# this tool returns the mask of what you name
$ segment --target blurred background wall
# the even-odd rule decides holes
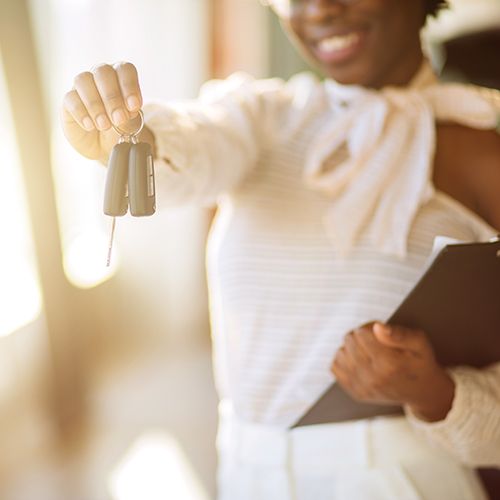
[[[204,245],[213,211],[194,207],[164,210],[147,219],[122,218],[118,220],[112,267],[105,266],[111,221],[101,213],[105,168],[81,157],[66,144],[58,122],[59,106],[75,75],[102,62],[131,61],[137,66],[145,101],[194,98],[203,81],[242,69],[258,77],[275,76],[288,77],[307,68],[282,34],[277,18],[255,0],[0,0],[0,371],[0,498],[7,500],[115,500],[168,498],[198,500],[214,498],[215,464],[216,397],[211,376],[209,323],[204,270]],[[468,81],[499,88],[498,64],[500,13],[499,0],[455,0],[452,9],[430,24],[425,35],[430,54],[446,79]]]

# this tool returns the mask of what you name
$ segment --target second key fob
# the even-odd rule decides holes
[[[133,216],[147,216],[155,213],[155,187],[154,170],[152,149],[149,143],[142,142],[131,144],[129,159],[129,170],[128,175],[129,197],[130,211]]]

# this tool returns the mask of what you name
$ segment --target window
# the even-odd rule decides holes
[[[0,337],[8,335],[36,318],[41,310],[41,295],[35,263],[34,250],[29,220],[25,193],[23,187],[20,164],[4,77],[3,67],[0,53],[0,121],[2,125],[0,132],[0,229],[1,239],[0,254]]]

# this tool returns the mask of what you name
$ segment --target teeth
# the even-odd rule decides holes
[[[359,34],[355,33],[351,33],[343,36],[335,36],[321,40],[318,44],[318,48],[322,51],[330,52],[344,49],[352,45],[357,42],[359,38]]]

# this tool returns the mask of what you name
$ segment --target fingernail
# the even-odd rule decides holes
[[[128,109],[132,111],[137,109],[140,107],[140,103],[139,98],[134,95],[132,95],[128,97],[127,102]]]
[[[101,114],[97,116],[96,121],[98,128],[102,130],[109,128],[110,124],[110,123],[106,115],[102,114]]]
[[[392,330],[389,326],[382,323],[376,323],[376,324],[379,329],[383,334],[390,335],[392,334]]]
[[[90,117],[86,116],[88,117],[84,117],[82,122],[85,129],[89,131],[93,129],[94,129],[94,124]]]
[[[119,125],[127,121],[127,117],[122,109],[118,109],[112,112],[112,118],[115,125]]]

